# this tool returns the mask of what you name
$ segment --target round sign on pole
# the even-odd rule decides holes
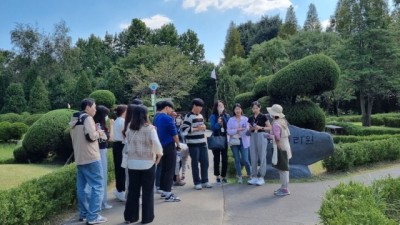
[[[149,88],[153,91],[157,90],[158,86],[158,84],[156,83],[150,83],[149,86]]]

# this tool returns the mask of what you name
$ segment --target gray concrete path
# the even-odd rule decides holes
[[[390,174],[393,177],[400,177],[400,165],[395,165],[390,167],[368,171],[347,177],[332,180],[290,184],[291,195],[283,197],[278,197],[273,195],[273,191],[280,186],[277,182],[272,183],[268,182],[263,186],[253,186],[245,184],[230,184],[222,186],[215,186],[210,189],[197,190],[193,189],[191,170],[187,170],[186,185],[182,187],[174,187],[173,193],[181,197],[182,202],[165,202],[161,199],[159,194],[155,194],[155,218],[152,224],[157,225],[248,225],[256,224],[287,225],[310,225],[319,224],[318,211],[324,195],[327,190],[337,185],[341,182],[347,183],[351,180],[364,183],[369,184],[374,180],[386,177]],[[111,192],[113,188],[109,187],[110,202],[114,207],[109,210],[104,210],[101,214],[109,219],[108,224],[124,224],[123,212],[124,210],[124,203],[116,201]],[[78,213],[72,217],[66,220],[63,224],[73,225],[78,224],[85,224],[78,221]],[[212,172],[212,153],[209,152],[210,161],[209,176],[211,183],[216,182]]]

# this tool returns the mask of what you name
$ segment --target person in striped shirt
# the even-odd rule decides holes
[[[200,190],[203,188],[212,188],[212,186],[209,182],[208,177],[208,169],[209,165],[208,152],[205,133],[206,127],[203,117],[201,113],[204,102],[201,98],[196,98],[192,100],[192,110],[186,115],[183,123],[181,126],[181,134],[185,137],[187,146],[189,147],[189,152],[191,159],[192,173],[194,185],[196,190]],[[200,172],[199,169],[199,162],[200,164]]]

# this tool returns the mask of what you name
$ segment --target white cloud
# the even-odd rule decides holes
[[[206,12],[209,8],[213,7],[219,10],[225,10],[232,9],[236,8],[241,10],[244,14],[258,15],[262,15],[269,11],[276,10],[286,9],[292,4],[290,0],[184,0],[182,6],[186,9],[190,8],[194,8],[196,13]]]
[[[131,23],[121,23],[119,26],[120,29],[124,30],[128,28],[130,24]]]
[[[149,18],[145,18],[141,19],[146,25],[148,27],[152,29],[156,29],[159,28],[164,25],[170,23],[172,23],[172,20],[170,18],[157,14],[159,15],[155,15]]]
[[[330,23],[330,21],[331,20],[328,19],[324,20],[321,22],[322,29],[324,32],[329,25]]]

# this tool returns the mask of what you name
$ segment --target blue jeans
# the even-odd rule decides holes
[[[77,189],[78,207],[80,215],[80,218],[86,218],[88,222],[95,220],[98,216],[101,209],[101,201],[103,193],[102,183],[103,181],[102,168],[100,160],[89,164],[77,166]],[[90,192],[90,197],[85,192],[85,186],[88,185]]]
[[[193,181],[195,185],[208,182],[208,169],[209,165],[208,152],[207,146],[205,144],[203,145],[190,145],[189,148],[189,153],[191,158],[191,162]],[[199,172],[199,168],[198,164],[200,163],[200,166],[201,178],[200,180]]]
[[[236,172],[237,172],[237,176],[239,177],[243,176],[242,175],[241,169],[242,170],[241,162],[243,162],[248,176],[250,176],[251,172],[250,171],[249,152],[249,148],[244,148],[243,145],[241,138],[240,141],[241,140],[240,145],[235,145],[231,146],[231,149],[233,154]]]
[[[101,163],[102,168],[103,184],[102,182],[103,188],[103,196],[101,200],[101,207],[104,208],[107,203],[107,190],[108,184],[107,186],[108,174],[108,170],[107,153],[107,149],[100,149]]]

